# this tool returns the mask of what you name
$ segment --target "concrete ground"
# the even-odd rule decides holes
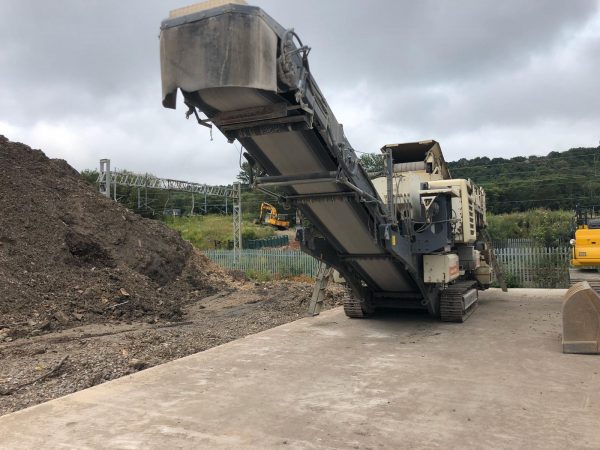
[[[289,449],[332,448],[378,449],[383,448],[528,448],[600,448],[600,356],[562,355],[560,341],[560,308],[563,291],[526,290],[516,289],[506,293],[495,290],[483,293],[479,308],[465,324],[444,324],[422,315],[388,315],[365,320],[348,320],[339,308],[315,318],[307,318],[0,418],[0,448],[50,448],[55,449],[112,448],[285,448]]]

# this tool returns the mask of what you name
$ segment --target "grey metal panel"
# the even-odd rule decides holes
[[[358,264],[371,278],[378,285],[381,290],[390,292],[411,291],[416,291],[414,284],[408,275],[408,273],[399,271],[395,265],[389,260],[370,259],[361,261]]]
[[[303,139],[300,132],[286,132],[282,133],[269,134],[253,137],[254,142],[260,147],[262,151],[269,159],[282,175],[306,174],[327,170],[312,151],[306,148],[307,144]],[[299,193],[306,193],[300,190]]]
[[[268,105],[272,103],[267,92],[263,92],[256,89],[252,89],[244,87],[224,87],[222,88],[210,88],[201,90],[201,98],[206,104],[219,111],[230,111],[234,110]]]
[[[253,137],[253,141],[259,146],[261,150],[281,175],[299,175],[325,171],[328,170],[319,159],[303,137],[301,132],[284,132]],[[338,185],[331,183],[320,183],[316,184],[293,185],[293,187],[298,194],[308,194],[326,192],[336,192],[342,190]]]
[[[163,105],[174,109],[176,102],[176,89],[180,88],[188,93],[203,89],[242,86],[276,92],[277,88],[277,78],[276,61],[278,37],[264,20],[252,20],[252,16],[244,14],[223,14],[217,18],[212,16],[204,20],[202,26],[198,27],[195,23],[186,23],[175,27],[163,28],[160,37],[161,70]],[[212,45],[204,45],[208,41]]]
[[[382,249],[373,240],[372,233],[368,230],[367,226],[356,213],[354,209],[348,201],[344,199],[335,200],[315,201],[309,203],[310,208],[318,219],[344,248],[343,250],[349,254],[364,254],[383,253]]]

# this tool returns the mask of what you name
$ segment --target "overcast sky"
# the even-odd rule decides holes
[[[448,160],[478,156],[540,155],[579,146],[597,146],[600,139],[600,2],[590,0],[438,1],[290,0],[258,0],[249,3],[261,6],[285,27],[293,27],[311,48],[311,70],[353,146],[360,151],[375,152],[386,143],[438,139]],[[182,104],[174,112],[161,107],[158,35],[161,20],[173,9],[194,1],[38,0],[0,0],[0,134],[43,150],[51,157],[64,158],[78,170],[96,167],[100,158],[109,157],[117,167],[161,176],[208,183],[230,183],[238,171],[238,153],[216,130],[212,142],[207,129],[185,120]]]

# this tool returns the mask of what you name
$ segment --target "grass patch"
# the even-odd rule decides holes
[[[250,269],[245,272],[245,274],[249,279],[260,282],[265,282],[277,280],[286,280],[293,281],[297,282],[314,283],[314,279],[306,275],[293,275],[285,273],[280,274],[278,273],[274,274],[267,271],[262,271]]]
[[[249,269],[251,270],[246,271],[246,276],[252,280],[263,282],[271,281],[274,278],[272,274],[268,272],[255,270]]]
[[[171,228],[179,232],[182,237],[190,242],[198,249],[210,249],[215,248],[214,241],[221,241],[225,246],[228,241],[233,239],[232,220],[232,216],[214,215],[199,216],[165,217],[164,222]],[[260,239],[270,237],[275,235],[275,230],[268,226],[259,225],[255,224],[249,219],[244,218],[242,222],[242,239]]]

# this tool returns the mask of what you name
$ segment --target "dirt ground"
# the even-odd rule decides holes
[[[297,321],[238,341],[105,384],[90,391],[19,414],[0,418],[0,438],[7,448],[111,448],[310,449],[460,449],[494,450],[501,449],[600,449],[600,367],[597,355],[562,354],[561,349],[561,309],[564,290],[538,289],[492,289],[482,293],[479,307],[465,323],[443,323],[425,314],[385,313],[368,320],[348,320],[340,308],[324,312],[320,317]]]
[[[0,415],[12,412],[153,366],[204,350],[305,316],[312,291],[312,284],[303,282],[279,281],[263,283],[238,282],[236,287],[190,302],[184,307],[182,320],[176,322],[160,321],[155,323],[151,320],[130,322],[112,321],[101,324],[90,324],[37,336],[28,336],[0,342]],[[345,291],[339,284],[328,287],[324,309],[341,304]]]

